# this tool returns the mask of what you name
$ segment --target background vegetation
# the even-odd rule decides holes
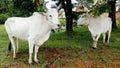
[[[16,0],[0,0],[0,24],[4,24],[5,20],[9,17],[14,16],[22,16],[24,17],[32,15],[33,12],[36,11],[44,11],[43,6],[43,1],[45,0],[18,0],[20,1]],[[104,12],[108,12],[109,13],[111,18],[112,18],[113,24],[113,28],[117,28],[116,25],[115,10],[115,6],[116,0],[100,0],[102,1],[97,0],[99,1],[96,5],[91,8],[92,7],[89,7],[89,3],[90,4],[94,2],[94,0],[83,0],[85,1],[81,0],[78,0],[80,4],[86,4],[88,7],[89,8],[93,9],[92,10],[93,15],[97,16]],[[75,17],[79,17],[74,14],[77,14],[72,12],[72,7],[71,0],[59,0],[59,2],[64,6],[61,8],[64,8],[66,17],[66,30],[71,33],[72,31],[73,25],[72,27],[73,23],[73,18],[78,19]],[[67,3],[64,2],[66,1]]]
[[[73,32],[72,31],[69,35],[64,32],[51,33],[50,39],[41,46],[39,50],[38,57],[40,61],[40,65],[35,64],[31,66],[28,63],[28,46],[27,42],[21,41],[20,42],[20,51],[17,55],[17,59],[15,60],[12,59],[12,52],[8,53],[8,39],[7,34],[5,30],[3,25],[5,21],[8,17],[15,16],[24,16],[24,17],[32,15],[33,12],[36,11],[44,11],[42,6],[43,0],[38,0],[40,1],[40,5],[36,7],[35,0],[0,0],[0,41],[0,68],[91,68],[89,67],[94,68],[120,68],[120,20],[116,20],[118,29],[115,29],[115,31],[112,31],[110,40],[110,44],[103,44],[102,41],[102,36],[99,40],[98,45],[98,49],[95,50],[91,49],[92,45],[92,39],[90,33],[87,28],[88,27],[84,27],[78,28],[73,26]],[[99,6],[101,6],[102,7],[95,6],[93,12],[94,15],[98,15],[102,13],[103,12],[109,11],[108,5],[104,4]],[[63,23],[60,23],[64,25],[66,24],[66,19],[61,19],[59,20]],[[87,1],[93,2],[93,0],[89,0]],[[114,0],[107,0],[110,1],[116,1]],[[65,1],[65,0],[61,0],[61,1]],[[71,1],[69,0],[67,0],[67,1]],[[107,10],[104,9],[108,8],[107,9]],[[73,25],[73,23],[71,24]]]

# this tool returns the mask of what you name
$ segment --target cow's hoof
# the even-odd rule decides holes
[[[40,62],[39,61],[35,63],[39,64],[37,65],[40,65]]]
[[[92,47],[92,49],[97,49],[97,47]]]
[[[29,63],[29,65],[33,65],[33,63]]]
[[[21,52],[17,51],[16,53],[19,54]]]
[[[39,66],[40,64],[40,62],[39,61],[35,61],[35,64],[36,62]]]
[[[18,59],[16,58],[16,57],[12,59],[14,60]]]
[[[30,64],[28,65],[33,65],[33,62],[31,61],[27,62]]]

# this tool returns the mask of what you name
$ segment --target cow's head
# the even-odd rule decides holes
[[[88,25],[88,20],[90,16],[91,15],[86,14],[82,14],[78,20],[77,23],[78,27],[80,25]]]
[[[56,9],[52,8],[53,9],[47,9],[47,18],[49,22],[48,22],[50,26],[54,29],[57,28],[61,28],[61,27],[60,23],[58,19],[58,13]]]

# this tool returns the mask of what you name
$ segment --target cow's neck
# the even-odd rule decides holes
[[[51,28],[52,29],[48,22],[49,22],[46,17],[47,16],[42,16],[42,21],[39,21],[36,25],[34,22],[35,28],[39,29],[37,30],[40,35],[45,35],[51,32]],[[39,17],[35,17],[38,18],[39,20]],[[41,17],[40,16],[40,18],[41,18]]]
[[[39,30],[43,30],[44,35],[45,34],[50,33],[52,28],[51,27],[48,23],[50,21],[46,21],[45,23],[44,21],[41,27],[43,27]]]

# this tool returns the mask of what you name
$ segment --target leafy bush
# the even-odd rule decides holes
[[[117,27],[120,28],[120,20],[116,20]]]
[[[59,20],[62,25],[65,26],[66,24],[66,19],[64,18],[60,18]]]
[[[0,14],[0,24],[4,24],[5,21],[8,17],[8,13],[4,13],[6,14]]]
[[[100,4],[99,6],[99,4],[95,6],[93,6],[92,10],[92,14],[95,16],[99,16],[101,14],[105,12],[110,12],[110,5],[107,3],[103,4]]]

